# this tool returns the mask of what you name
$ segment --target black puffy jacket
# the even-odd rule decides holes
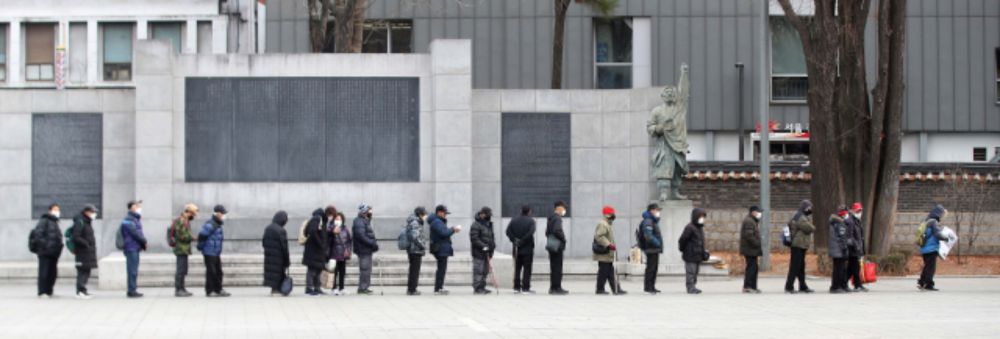
[[[76,266],[82,268],[97,268],[96,248],[96,244],[92,222],[89,218],[81,213],[73,221],[72,232],[74,245]]]
[[[327,218],[324,213],[323,209],[316,209],[313,213],[312,217],[307,224],[305,232],[308,238],[304,248],[302,264],[310,268],[319,269],[324,269],[329,259],[328,240],[328,232],[326,228],[327,222]]]
[[[279,211],[274,216],[271,224],[266,227],[262,240],[262,246],[264,250],[264,281],[263,285],[274,288],[280,288],[282,282],[284,278],[286,269],[290,266],[289,250],[288,245],[287,233],[284,227],[288,220],[287,212]]]
[[[695,208],[692,212],[691,221],[684,229],[679,239],[679,249],[682,253],[682,260],[689,263],[699,263],[707,260],[708,254],[704,247],[705,239],[703,225],[697,223],[698,219],[706,215],[705,211],[699,208]]]
[[[33,232],[32,242],[38,256],[52,258],[57,258],[61,255],[63,247],[63,234],[58,225],[58,218],[47,213],[40,218]]]
[[[477,215],[469,233],[472,257],[479,259],[492,258],[494,250],[496,246],[493,228],[493,222],[487,219],[485,220],[481,218]]]

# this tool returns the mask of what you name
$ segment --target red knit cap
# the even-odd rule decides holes
[[[864,208],[862,208],[862,204],[860,202],[856,202],[852,204],[851,209],[853,211],[860,211]]]
[[[615,214],[615,210],[613,207],[609,206],[604,206],[602,210],[602,215],[610,215]]]

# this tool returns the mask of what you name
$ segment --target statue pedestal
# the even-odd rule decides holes
[[[661,209],[661,218],[659,224],[663,238],[664,252],[661,256],[660,263],[668,265],[677,264],[683,264],[680,252],[678,248],[678,241],[685,226],[690,222],[693,205],[692,200],[673,200],[659,201],[655,200],[651,202],[658,204]]]

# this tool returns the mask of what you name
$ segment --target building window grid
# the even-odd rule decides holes
[[[598,89],[623,89],[632,88],[633,47],[632,42],[632,17],[617,17],[615,18],[595,18],[593,33],[593,54],[594,58],[593,75],[594,87]],[[602,39],[603,35],[607,39]]]
[[[0,82],[6,81],[6,74],[7,66],[6,68],[7,42],[7,25],[4,24],[0,24]]]
[[[113,82],[131,81],[131,73],[133,53],[134,26],[135,22],[110,22],[102,24],[102,36],[101,40],[102,48],[102,72],[104,81]]]
[[[366,20],[364,24],[363,40],[362,45],[362,53],[396,54],[407,53],[412,53],[412,39],[413,25],[412,20],[404,20],[390,19],[388,20]]]
[[[57,24],[53,23],[28,23],[24,25],[24,52],[25,60],[24,79],[28,81],[53,81],[55,73],[55,49]]]
[[[805,68],[805,58],[797,32],[783,16],[770,16],[768,26],[771,32],[768,36],[771,78],[770,101],[778,103],[805,103],[807,99],[808,83],[808,75]],[[776,34],[784,34],[786,38],[794,38],[788,43],[775,45],[775,38]],[[776,48],[785,50],[779,58],[779,63],[776,67],[775,60]],[[786,49],[799,49],[797,53]]]

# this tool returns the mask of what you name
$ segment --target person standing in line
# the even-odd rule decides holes
[[[329,259],[328,238],[329,233],[326,229],[330,212],[336,213],[336,209],[332,206],[328,206],[325,212],[323,208],[314,209],[312,216],[306,223],[304,233],[306,237],[303,254],[302,264],[307,266],[305,294],[311,296],[326,295],[322,290],[322,285],[320,279],[321,272],[325,269]]]
[[[227,211],[223,205],[216,205],[213,210],[213,216],[203,226],[198,236],[198,249],[203,253],[204,264],[206,268],[206,278],[205,289],[207,297],[229,297],[231,294],[223,289],[223,274],[221,258],[221,254],[223,249],[224,233],[223,226]]]
[[[462,230],[460,225],[448,227],[447,222],[447,215],[450,213],[445,205],[438,205],[435,209],[435,214],[428,219],[430,226],[431,238],[431,252],[437,260],[437,269],[435,275],[434,295],[449,295],[448,291],[444,289],[444,285],[447,268],[448,258],[454,255],[451,239],[452,235]]]
[[[926,220],[926,229],[922,235],[923,239],[923,243],[920,250],[924,264],[918,282],[918,288],[922,291],[940,291],[935,287],[934,277],[936,270],[936,262],[939,254],[940,242],[946,239],[941,235],[943,228],[940,224],[941,220],[946,216],[948,211],[941,205],[937,204],[930,212]]]
[[[170,236],[173,239],[168,239],[168,244],[172,244],[173,252],[176,257],[175,284],[175,297],[189,297],[193,294],[186,290],[186,284],[185,280],[188,273],[189,264],[189,256],[192,254],[191,245],[194,239],[191,231],[190,222],[197,217],[198,211],[198,207],[194,204],[189,203],[185,205],[183,212],[172,222]]]
[[[852,204],[849,216],[845,220],[848,227],[848,279],[853,281],[854,292],[868,292],[861,277],[861,270],[863,269],[861,262],[865,254],[865,247],[864,228],[862,220],[862,205],[859,201]]]
[[[816,228],[810,220],[810,216],[812,213],[812,203],[808,200],[802,200],[799,208],[788,224],[792,239],[789,270],[784,289],[787,294],[804,293],[813,293],[814,291],[807,286],[805,278],[805,262],[806,252],[810,247],[813,241],[812,234]],[[794,283],[797,278],[799,284],[799,288],[797,292],[794,288]]]
[[[682,233],[679,240],[679,248],[682,253],[682,258],[685,264],[685,281],[686,289],[688,294],[699,294],[703,292],[696,286],[701,263],[709,259],[709,253],[705,250],[704,243],[705,239],[704,234],[704,226],[707,213],[698,207],[692,210],[691,221],[685,228]]]
[[[604,206],[602,209],[602,217],[595,229],[593,241],[593,260],[598,262],[598,270],[596,288],[596,295],[605,295],[609,294],[605,288],[605,284],[610,285],[613,295],[624,295],[628,293],[621,289],[620,282],[615,272],[614,265],[617,253],[616,254],[617,247],[615,243],[614,231],[612,226],[616,217],[614,208],[610,206]]]
[[[58,261],[63,249],[63,234],[58,224],[61,213],[59,204],[52,203],[49,207],[47,212],[40,217],[37,224],[30,234],[29,245],[29,249],[38,256],[37,294],[39,298],[52,298],[54,293],[53,289],[58,275]]]
[[[287,232],[284,228],[288,220],[288,214],[284,211],[277,211],[273,217],[271,222],[265,229],[262,239],[262,245],[264,252],[264,280],[263,285],[271,288],[271,296],[284,296],[281,291],[281,287],[286,277],[286,273],[290,266],[290,258],[288,244]]]
[[[515,263],[514,278],[513,284],[515,293],[524,294],[532,294],[536,293],[531,289],[531,277],[533,262],[534,236],[536,229],[536,225],[534,220],[531,216],[531,207],[527,205],[522,206],[520,216],[513,218],[508,225],[506,234],[512,244],[515,255],[514,259]]]
[[[332,294],[336,296],[343,295],[347,295],[344,291],[346,275],[346,265],[351,256],[352,248],[352,239],[350,231],[344,224],[346,218],[343,213],[338,212],[334,218],[330,236],[330,250],[331,248],[330,258],[336,262],[334,270],[334,276]]]
[[[473,260],[473,282],[474,294],[479,295],[483,295],[493,293],[486,288],[486,283],[489,273],[488,261],[492,259],[495,247],[496,247],[493,228],[492,215],[492,210],[488,207],[482,207],[480,211],[476,213],[475,220],[470,229],[470,241]]]
[[[409,239],[409,246],[407,250],[408,261],[409,265],[408,269],[407,286],[407,295],[412,296],[417,296],[421,294],[417,289],[419,281],[419,275],[423,257],[426,253],[426,246],[427,242],[425,230],[425,226],[428,217],[427,212],[424,207],[419,206],[414,209],[414,213],[407,218],[406,232]]]
[[[763,253],[759,223],[763,212],[758,206],[755,205],[750,207],[749,213],[742,221],[740,236],[740,253],[744,257],[746,264],[744,281],[742,293],[758,294],[761,293],[757,285],[759,268],[758,264],[759,258]]]
[[[123,240],[123,250],[126,258],[127,280],[127,297],[132,298],[141,298],[144,294],[137,292],[137,279],[140,262],[140,251],[145,251],[147,248],[147,240],[144,234],[141,220],[142,206],[142,200],[128,202],[127,207],[129,211],[122,223],[119,230]]]
[[[640,225],[640,231],[643,236],[639,244],[647,258],[644,276],[644,293],[654,295],[662,292],[655,287],[659,264],[659,257],[663,250],[662,234],[659,225],[661,209],[657,204],[654,203],[647,206],[647,210],[642,213],[643,220]]]
[[[547,238],[553,238],[558,242],[558,246],[552,250],[547,245],[546,249],[549,255],[550,269],[550,284],[549,295],[565,295],[569,293],[561,286],[563,271],[563,256],[567,243],[562,224],[565,215],[567,211],[567,207],[564,201],[556,201],[554,204],[554,212],[548,217],[545,234]]]
[[[92,223],[98,217],[98,211],[95,205],[86,205],[79,215],[73,219],[72,231],[72,240],[74,244],[75,263],[77,272],[76,287],[76,297],[79,299],[92,299],[86,286],[91,275],[92,269],[97,268],[96,240],[94,234]]]
[[[849,237],[847,227],[844,219],[848,217],[848,213],[847,208],[842,205],[837,208],[837,213],[831,215],[829,221],[829,230],[828,253],[832,261],[832,269],[830,293],[837,294],[848,293],[847,286],[847,256]]]
[[[359,275],[358,294],[365,295],[370,295],[374,292],[370,290],[373,254],[379,250],[376,237],[372,228],[373,208],[365,203],[361,203],[358,208],[358,214],[353,223],[353,242],[354,250],[359,259]]]

